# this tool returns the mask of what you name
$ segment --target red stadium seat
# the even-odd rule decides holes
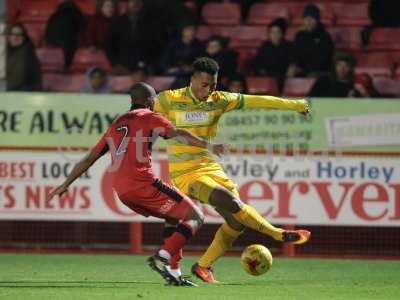
[[[223,37],[230,38],[231,38],[231,36],[235,34],[235,31],[237,27],[227,26],[214,26],[202,25],[198,27],[198,30],[196,35],[198,39],[204,41],[214,35],[219,35]]]
[[[377,78],[373,78],[373,84],[378,93],[384,96],[389,96],[400,97],[400,79],[395,80],[395,79],[388,78],[382,77],[375,77]]]
[[[251,48],[245,49],[247,48],[240,48],[242,49],[237,49],[238,55],[239,53],[238,60],[238,67],[242,70],[247,73],[250,73],[251,71],[251,64],[250,66],[251,61],[254,57],[256,55],[257,49],[255,48]]]
[[[251,6],[247,19],[247,25],[268,25],[272,21],[277,18],[282,17],[289,21],[290,14],[289,9],[283,6],[282,3],[256,3]]]
[[[240,48],[246,48],[257,49],[267,38],[267,32],[265,26],[238,26],[232,32],[230,47],[237,49]]]
[[[122,15],[126,13],[127,11],[127,2],[125,1],[118,1],[117,11],[119,15]]]
[[[283,95],[285,96],[298,97],[303,97],[307,95],[315,82],[315,78],[290,78],[286,79],[283,91]]]
[[[239,4],[233,3],[207,3],[202,10],[202,16],[204,20],[207,24],[214,25],[236,25],[240,24],[241,17],[241,13]]]
[[[44,72],[59,72],[63,70],[64,62],[64,58],[63,51],[59,48],[38,48],[36,51],[38,57],[40,62],[41,62],[42,70]]]
[[[313,3],[320,9],[321,13],[321,21],[324,25],[329,26],[333,24],[334,20],[333,7],[332,9],[331,3],[327,2],[322,2],[320,3]],[[304,2],[300,3],[295,3],[291,5],[291,13],[293,16],[292,25],[296,25],[296,26],[304,24],[303,23],[303,13],[304,7],[309,3],[307,2]]]
[[[393,70],[394,62],[391,54],[387,52],[377,52],[373,53],[364,53],[356,55],[357,62],[357,66],[354,71],[358,74],[362,73],[366,73],[372,76],[390,76]]]
[[[246,77],[246,81],[249,93],[254,94],[263,94],[274,95],[278,95],[278,90],[277,83],[275,79],[271,77],[264,77],[248,76],[250,77]]]
[[[103,50],[97,50],[93,52],[91,49],[85,48],[81,48],[76,52],[71,68],[72,72],[84,72],[91,67],[98,66],[102,68],[107,71],[111,71],[111,67],[107,58]]]
[[[125,93],[129,90],[132,85],[132,80],[130,76],[115,76],[111,78],[110,79],[111,87],[113,92],[118,93]]]
[[[79,7],[82,13],[88,15],[94,15],[96,11],[96,1],[90,0],[78,0],[80,1],[75,1],[75,2]]]
[[[286,40],[290,41],[294,41],[295,37],[297,33],[300,29],[299,27],[290,27],[287,29],[286,36]]]
[[[30,24],[25,24],[25,26],[32,41],[35,47],[37,48],[41,46],[42,46],[44,36],[45,28],[45,23],[28,23]]]
[[[360,50],[361,48],[361,40],[360,33],[362,28],[360,27],[334,27],[332,28],[328,28],[328,30],[337,49],[343,49]]]
[[[175,81],[175,77],[169,76],[154,76],[145,81],[149,84],[158,92],[169,89],[174,81]]]
[[[52,74],[44,74],[43,78],[44,86],[45,90],[55,92],[62,92],[71,93],[76,92],[74,93],[80,92],[85,85],[86,81],[85,75],[76,75],[70,76],[72,75]]]
[[[368,12],[368,3],[333,3],[333,10],[336,17],[336,25],[345,26],[362,26],[366,25],[370,23]]]
[[[55,10],[59,2],[58,0],[21,0],[20,2],[21,12],[20,21],[25,23],[29,23],[36,22],[42,23],[46,22],[49,17]]]
[[[370,42],[368,48],[370,50],[400,50],[400,29],[394,28],[377,28],[375,29],[374,29],[371,35]]]

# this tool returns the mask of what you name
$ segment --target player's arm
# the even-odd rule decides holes
[[[171,128],[167,134],[166,138],[174,138],[178,140],[182,143],[188,145],[207,149],[214,154],[219,156],[223,154],[225,150],[226,145],[222,144],[213,144],[203,139],[192,134],[188,131],[180,129],[175,128]]]
[[[305,115],[306,115],[310,112],[310,108],[308,103],[306,99],[292,100],[278,97],[262,95],[252,95],[232,93],[222,92],[223,96],[227,102],[227,105],[225,111],[226,112],[237,109],[270,109],[291,110],[296,111]]]
[[[205,140],[192,134],[186,130],[178,129],[166,118],[159,114],[152,114],[150,122],[153,130],[153,133],[166,139],[174,138],[178,139],[182,143],[188,145],[207,149],[218,156],[224,153],[225,145],[221,144],[212,144]]]
[[[304,99],[294,100],[272,96],[256,95],[242,95],[243,99],[243,108],[248,109],[269,109],[288,110],[292,110],[302,114],[306,115],[310,112],[310,108],[307,100]]]
[[[60,196],[65,193],[70,185],[85,172],[102,156],[108,151],[108,146],[106,140],[106,135],[104,135],[92,150],[82,159],[77,163],[75,165],[71,172],[63,183],[52,191],[48,196],[49,201],[57,195]]]

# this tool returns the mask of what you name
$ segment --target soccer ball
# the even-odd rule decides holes
[[[241,264],[244,270],[249,274],[254,276],[258,276],[263,274],[269,270],[272,266],[273,260],[271,253],[268,248],[267,248],[262,245],[257,244],[253,244],[245,248],[241,256]]]

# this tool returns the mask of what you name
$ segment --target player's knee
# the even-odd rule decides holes
[[[230,192],[223,189],[214,189],[211,194],[210,196],[209,203],[214,206],[218,208],[222,209],[231,213],[236,213],[240,211],[242,204],[242,202],[232,194]]]
[[[191,220],[196,222],[198,228],[202,226],[204,222],[205,217],[202,211],[197,207],[193,207],[193,208],[186,218],[187,220]]]

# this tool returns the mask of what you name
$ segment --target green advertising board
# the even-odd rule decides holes
[[[350,151],[383,152],[400,152],[400,102],[396,100],[319,99],[311,99],[312,113],[308,119],[294,112],[286,111],[243,110],[230,112],[224,115],[219,122],[220,130],[216,139],[230,144],[239,149],[274,149],[281,147],[289,150],[296,149],[310,151],[316,151],[332,149],[340,149]],[[123,95],[98,95],[31,93],[1,93],[0,98],[0,147],[89,147],[93,145],[116,116],[128,110],[130,105],[130,97]],[[165,147],[164,143],[159,143],[158,147]]]

